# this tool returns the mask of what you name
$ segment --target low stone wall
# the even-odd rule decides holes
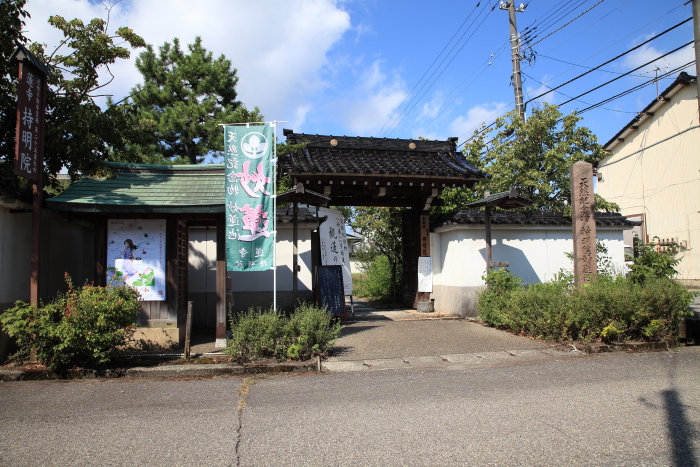
[[[469,287],[448,286],[442,285],[434,285],[431,297],[435,300],[435,311],[439,313],[448,313],[464,317],[476,317],[478,313],[477,310],[477,296],[482,287],[475,286]]]

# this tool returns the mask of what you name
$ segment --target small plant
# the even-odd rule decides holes
[[[334,343],[340,332],[340,323],[333,323],[333,316],[324,308],[320,308],[311,304],[303,303],[288,317],[276,310],[250,309],[246,312],[239,314],[229,313],[232,335],[226,350],[228,354],[250,359],[270,357],[281,359],[307,359],[314,355],[326,355]]]
[[[48,303],[36,306],[20,301],[16,302],[14,307],[4,313],[0,318],[3,329],[15,339],[20,349],[15,356],[15,360],[24,360],[33,350],[37,360],[55,370],[59,370],[75,366],[99,365],[109,362],[128,341],[133,333],[133,324],[141,306],[138,292],[130,287],[122,286],[112,286],[108,288],[86,285],[82,287],[74,287],[70,276],[65,272],[65,280],[68,286],[68,291],[59,295]]]
[[[674,258],[678,250],[677,245],[671,245],[664,251],[658,251],[656,242],[645,244],[639,242],[635,242],[635,258],[633,258],[633,262],[629,267],[630,271],[629,276],[631,280],[637,283],[643,283],[652,278],[664,278],[671,279],[679,273],[675,268],[681,260]],[[659,240],[657,236],[653,239]]]

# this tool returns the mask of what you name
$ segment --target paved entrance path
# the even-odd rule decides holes
[[[396,369],[427,369],[432,368],[451,369],[498,364],[528,362],[564,357],[580,356],[581,352],[570,349],[561,350],[561,346],[552,346],[546,343],[514,335],[463,319],[438,319],[418,320],[414,319],[374,320],[352,323],[343,327],[341,335],[333,348],[333,355],[323,364],[325,369],[331,371],[366,371]]]

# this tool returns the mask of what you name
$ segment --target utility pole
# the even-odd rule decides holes
[[[696,63],[695,62],[696,72],[696,77],[700,76],[700,29],[700,0],[693,0],[692,3],[693,20],[694,34],[694,43]],[[700,80],[696,80],[698,104],[700,109]]]
[[[514,0],[510,0],[506,2],[502,0],[498,8],[502,10],[508,10],[509,16],[511,49],[513,73],[512,80],[514,88],[515,102],[516,109],[521,119],[525,121],[525,110],[523,98],[521,73],[520,68],[520,39],[517,31],[516,20],[516,12],[523,12],[526,7],[522,2],[518,8],[515,7]],[[694,6],[699,0],[694,0]]]

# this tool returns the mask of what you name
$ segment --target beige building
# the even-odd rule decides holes
[[[680,280],[687,285],[700,286],[700,128],[698,118],[698,108],[696,78],[682,72],[674,82],[603,146],[610,154],[597,163],[598,181],[598,194],[607,200],[619,204],[622,214],[631,220],[642,220],[642,225],[636,229],[639,236],[646,242],[654,241],[656,236],[663,242],[675,242],[681,246],[677,258],[682,259],[679,266]],[[632,233],[625,237],[626,246],[632,246]]]

